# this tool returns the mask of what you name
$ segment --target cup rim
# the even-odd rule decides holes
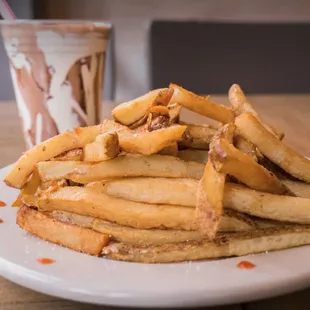
[[[110,22],[99,20],[77,20],[71,19],[73,20],[65,19],[38,19],[34,20],[28,19],[18,19],[14,20],[0,20],[0,27],[5,26],[11,27],[22,26],[29,26],[35,29],[38,28],[41,30],[57,30],[66,27],[70,30],[77,31],[86,31],[85,26],[88,26],[89,30],[109,30],[112,28],[112,24]]]

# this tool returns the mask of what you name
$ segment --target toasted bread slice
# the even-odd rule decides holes
[[[61,222],[45,214],[30,208],[26,206],[22,206],[17,213],[17,224],[23,229],[31,233],[44,240],[69,248],[73,250],[96,256],[99,256],[104,246],[108,245],[110,240],[109,236],[92,230],[74,225]]]
[[[113,259],[144,263],[165,263],[186,261],[208,259],[235,256],[241,256],[251,254],[284,249],[310,244],[310,226],[298,226],[293,225],[276,228],[274,227],[261,230],[256,230],[248,232],[243,232],[219,234],[214,241],[210,241],[175,243],[153,246],[136,246],[120,243],[111,244],[103,250],[103,254]]]

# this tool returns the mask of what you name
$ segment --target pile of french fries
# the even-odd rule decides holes
[[[310,161],[290,148],[282,142],[284,134],[278,129],[266,124],[250,104],[239,86],[234,84],[229,91],[230,108],[212,102],[209,97],[199,96],[172,83],[168,88],[154,90],[134,100],[120,104],[111,112],[115,120],[106,120],[96,126],[75,129],[56,136],[34,147],[21,156],[6,177],[5,182],[10,186],[20,189],[20,193],[13,206],[20,207],[17,214],[17,224],[23,229],[43,239],[87,254],[127,261],[150,263],[162,263],[244,255],[282,249],[310,244]],[[191,124],[180,121],[180,113],[183,107],[218,122],[218,126]]]

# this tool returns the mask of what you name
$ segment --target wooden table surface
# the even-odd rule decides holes
[[[266,121],[276,127],[283,129],[285,133],[285,142],[306,156],[310,156],[310,142],[308,142],[310,131],[310,95],[261,95],[259,96],[249,96],[250,100]],[[83,309],[105,309],[108,307],[102,307],[77,303],[56,298],[45,295],[23,288],[8,281],[0,277],[0,310],[22,310],[26,309],[41,310],[60,309],[64,310]],[[0,147],[1,151],[0,160],[0,167],[5,166],[15,161],[24,149],[22,133],[15,102],[0,102]],[[219,307],[212,307],[207,309],[238,310],[255,310],[262,309],[266,310],[273,309],[289,310],[293,309],[302,310],[310,309],[310,289],[283,296],[266,300],[239,305]],[[204,119],[189,112],[184,114],[184,119],[189,121],[204,122]],[[213,100],[220,103],[227,103],[227,96],[212,96]],[[112,105],[109,103],[104,103],[105,111],[105,115],[109,115]]]

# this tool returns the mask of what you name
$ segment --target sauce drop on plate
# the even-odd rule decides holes
[[[47,264],[51,264],[55,263],[55,260],[48,258],[41,258],[37,259],[37,261],[38,263],[46,265]]]
[[[0,200],[0,207],[2,207],[6,206],[6,203]]]
[[[4,222],[3,221],[0,217],[0,224]]]
[[[251,269],[256,267],[256,265],[248,261],[242,261],[238,263],[237,266],[238,268],[243,269]]]

